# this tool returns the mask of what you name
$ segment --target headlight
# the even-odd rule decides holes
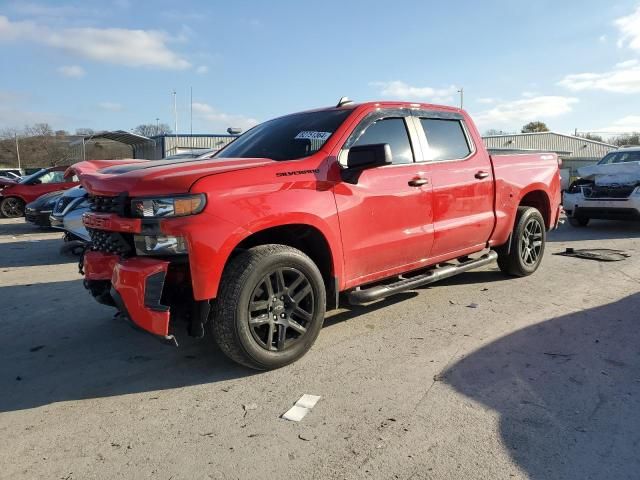
[[[183,237],[170,236],[166,235],[134,235],[134,239],[137,255],[178,255],[187,253],[187,246]]]
[[[197,194],[195,195],[184,195],[172,197],[161,197],[155,198],[135,199],[131,201],[131,209],[133,216],[137,217],[148,218],[185,216],[200,213],[204,208],[206,204],[206,198],[204,194]]]

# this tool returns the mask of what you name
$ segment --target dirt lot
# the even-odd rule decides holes
[[[161,479],[334,478],[458,478],[609,479],[638,478],[640,467],[640,242],[640,225],[598,222],[581,231],[565,226],[551,235],[542,267],[532,278],[506,279],[492,266],[418,291],[406,293],[366,308],[346,309],[331,313],[313,350],[298,363],[274,372],[256,373],[230,363],[209,341],[184,340],[179,348],[168,347],[114,319],[112,309],[96,304],[82,287],[75,260],[59,255],[60,234],[36,230],[20,221],[0,219],[0,478],[157,478]],[[623,262],[607,263],[550,255],[568,246],[621,248],[633,255]],[[303,422],[295,423],[278,418],[305,392],[323,397]]]

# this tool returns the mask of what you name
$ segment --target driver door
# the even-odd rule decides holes
[[[376,111],[366,116],[356,128],[343,147],[339,157],[340,163],[345,166],[349,147],[373,144],[390,144],[392,155],[392,164],[363,169],[356,180],[339,182],[334,189],[343,244],[346,280],[348,286],[364,283],[425,265],[433,243],[433,226],[432,195],[427,166],[415,163],[415,149],[420,148],[412,123],[407,120],[411,113],[404,110]]]

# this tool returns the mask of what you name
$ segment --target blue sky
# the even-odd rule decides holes
[[[482,132],[490,128],[514,131],[530,120],[543,120],[554,130],[620,132],[640,129],[640,1],[463,1],[324,1],[320,2],[259,1],[99,1],[87,0],[75,2],[3,1],[0,10],[0,129],[46,120],[56,129],[130,129],[141,123],[155,123],[155,119],[173,125],[173,89],[177,91],[180,132],[189,130],[189,88],[194,87],[194,132],[220,132],[231,126],[247,127],[272,117],[298,110],[334,104],[344,94],[357,101],[395,99],[457,104],[459,87],[465,88],[465,108],[475,117]]]

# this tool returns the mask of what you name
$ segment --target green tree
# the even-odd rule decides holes
[[[550,130],[544,122],[536,121],[532,121],[534,122],[530,122],[522,127],[521,132],[522,133],[548,132]]]

